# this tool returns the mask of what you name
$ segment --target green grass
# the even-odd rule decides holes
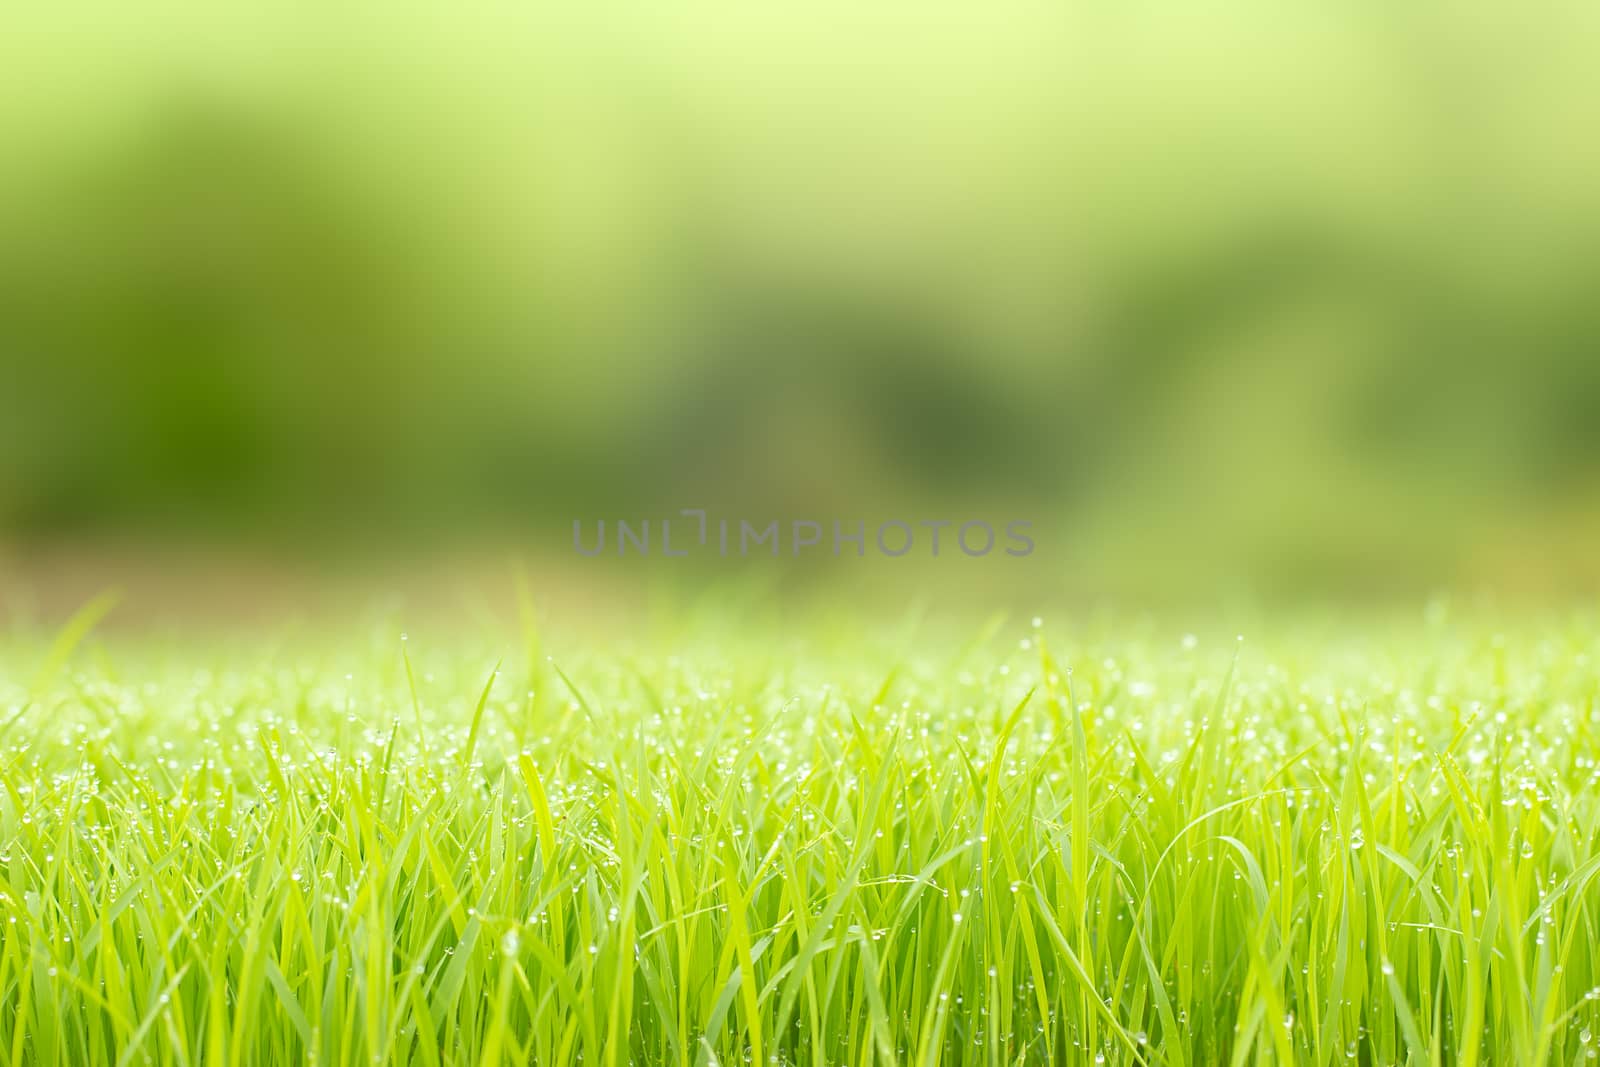
[[[332,640],[161,643],[67,629],[56,643],[13,634],[0,653],[0,1061],[18,1064],[839,1064],[1070,1063],[1569,1064],[1594,1058],[1600,1023],[1600,626],[1588,618],[1491,628],[1436,619],[1395,625],[1258,628],[1244,643],[1133,624],[1099,629],[1003,626],[960,642],[916,634],[811,643],[669,640],[531,656],[523,639],[399,640],[397,629],[351,630]]]

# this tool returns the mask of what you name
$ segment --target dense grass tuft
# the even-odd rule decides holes
[[[1594,1057],[1600,1022],[1599,626],[1575,622],[1491,632],[1433,622],[1399,630],[1198,641],[1134,626],[1105,637],[1032,628],[971,643],[781,653],[723,643],[715,651],[538,659],[388,639],[216,654],[95,643],[62,662],[19,638],[0,659],[0,1060],[18,1064],[510,1063],[661,1064],[1083,1063],[1576,1063]]]

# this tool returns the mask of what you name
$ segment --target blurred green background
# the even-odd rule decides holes
[[[157,543],[276,555],[518,544],[571,571],[570,520],[654,516],[697,505],[728,516],[1033,519],[1041,551],[1006,581],[1070,589],[1200,592],[1232,582],[1269,597],[1391,594],[1465,585],[1564,596],[1600,589],[1600,15],[1589,11],[1354,5],[1316,12],[1242,1],[1173,9],[1114,4],[1095,11],[697,7],[560,14],[109,11],[4,15],[0,54],[0,542],[14,576]]]

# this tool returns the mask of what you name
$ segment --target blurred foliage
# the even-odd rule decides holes
[[[1600,24],[1591,12],[1542,17],[1436,7],[1292,12],[1233,2],[1185,12],[1018,13],[640,12],[627,24],[578,15],[122,14],[79,25],[66,16],[14,13],[0,42],[0,137],[0,530],[15,540],[158,526],[290,538],[341,527],[392,534],[502,524],[547,530],[577,515],[640,515],[687,505],[782,516],[998,511],[1058,522],[1068,558],[1173,580],[1194,566],[1227,566],[1282,582],[1446,580],[1540,553],[1580,567],[1600,510]]]

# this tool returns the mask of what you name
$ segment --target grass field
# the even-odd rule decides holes
[[[1585,616],[1496,627],[1449,617],[1250,628],[1243,640],[1147,623],[1072,626],[1014,620],[951,636],[908,628],[801,641],[683,635],[566,650],[556,634],[441,640],[379,624],[333,637],[169,642],[88,633],[93,611],[59,633],[9,635],[0,656],[0,1057],[13,1064],[853,1064],[1581,1063],[1594,1058],[1600,1022],[1600,622]]]

